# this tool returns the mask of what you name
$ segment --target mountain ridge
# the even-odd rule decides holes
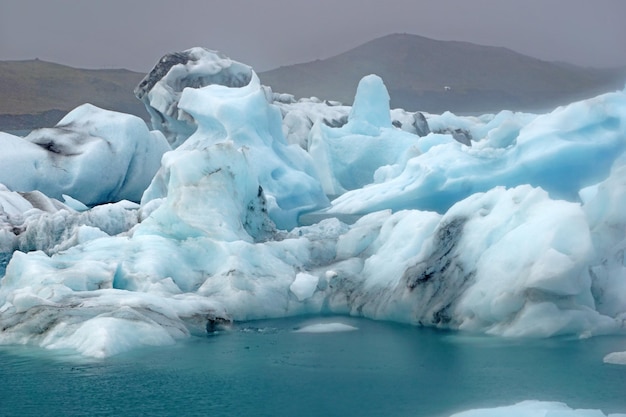
[[[140,101],[134,97],[133,88],[143,78],[143,74],[124,69],[79,69],[60,64],[35,59],[19,61],[0,61],[0,127],[10,129],[30,129],[42,125],[49,126],[52,119],[58,119],[74,108],[84,103],[90,103],[103,108],[138,115],[146,119],[148,115]]]
[[[582,98],[623,86],[624,77],[618,75],[626,73],[626,69],[599,69],[578,67],[572,64],[564,65],[527,56],[504,47],[485,46],[463,41],[442,41],[411,34],[391,34],[370,41],[330,58],[282,67],[260,73],[261,80],[278,92],[286,92],[299,97],[315,96],[351,103],[358,80],[369,73],[375,73],[383,78],[390,93],[392,107],[402,107],[408,110],[424,110],[433,112],[498,110],[508,106],[513,110],[520,110],[558,105],[560,101]]]

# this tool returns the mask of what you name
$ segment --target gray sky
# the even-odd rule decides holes
[[[232,58],[253,66],[257,71],[332,56],[375,38],[392,33],[410,33],[442,40],[460,40],[487,45],[502,46],[539,58],[597,67],[626,66],[626,0],[283,0],[0,0],[0,60],[40,59],[83,68],[125,68],[145,72],[165,53],[200,46],[220,50]]]

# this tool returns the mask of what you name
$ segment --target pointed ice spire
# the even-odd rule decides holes
[[[352,126],[352,131],[371,130],[372,127],[377,128],[392,128],[389,103],[390,99],[387,89],[382,79],[376,75],[372,74],[362,78],[358,85],[356,94],[349,118],[349,122]]]

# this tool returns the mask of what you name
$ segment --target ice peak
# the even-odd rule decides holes
[[[382,78],[374,74],[370,74],[362,78],[359,83],[352,108],[349,117],[349,123],[360,130],[360,126],[365,127],[369,125],[378,128],[383,128],[392,127],[391,120],[389,103],[390,97]]]

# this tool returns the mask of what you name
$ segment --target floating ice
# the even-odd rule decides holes
[[[358,330],[358,328],[343,323],[337,322],[333,322],[329,323],[320,323],[308,325],[294,331],[297,333],[329,333],[340,332],[353,331]]]
[[[565,403],[528,400],[509,406],[499,407],[487,409],[475,409],[453,414],[451,417],[625,417],[626,414],[604,414],[601,410],[579,409],[573,409],[564,404]]]
[[[49,198],[38,191],[19,193],[10,191],[0,183],[0,276],[4,275],[5,268],[14,251],[19,250],[23,252],[41,250],[49,254],[55,253],[76,245],[105,236],[116,235],[126,232],[138,223],[138,205],[127,201],[97,206],[88,211],[78,212],[57,200]]]

